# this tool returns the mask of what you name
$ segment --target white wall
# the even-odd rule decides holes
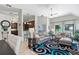
[[[41,27],[44,25],[46,25],[46,28],[44,28],[46,31],[44,32],[47,32],[47,22],[47,17],[41,16],[37,16],[37,18],[35,19],[37,19],[35,24],[36,26],[36,32],[38,32],[39,28],[42,29]]]

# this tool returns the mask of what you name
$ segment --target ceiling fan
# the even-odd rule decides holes
[[[52,14],[53,10],[54,9],[50,8],[51,13],[50,16],[57,15],[59,13],[53,13]]]

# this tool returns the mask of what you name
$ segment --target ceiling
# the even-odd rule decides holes
[[[13,7],[22,9],[23,10],[23,14],[27,14],[36,15],[43,15],[49,17],[51,13],[51,10],[50,10],[52,7],[52,12],[53,16],[51,17],[56,17],[61,16],[65,14],[71,13],[77,15],[79,15],[78,11],[79,13],[79,4],[15,4],[11,6],[13,6]]]
[[[40,15],[43,15],[49,17],[50,17],[51,11],[51,7],[52,9],[52,14],[53,14],[52,18],[55,17],[61,16],[67,14],[71,13],[75,15],[79,16],[79,4],[11,4],[11,6],[13,7],[9,9],[12,10],[17,9],[14,11],[18,11],[18,9],[22,9],[24,15],[30,14],[31,15],[38,15],[36,16]],[[14,6],[14,9],[11,9],[13,8]],[[7,10],[6,8],[5,10]],[[0,9],[1,9],[1,8],[0,7]]]
[[[16,4],[12,5],[13,7],[18,8],[23,10],[23,14],[29,14],[36,15],[40,13],[38,12],[40,12],[47,9],[50,5],[48,4]]]

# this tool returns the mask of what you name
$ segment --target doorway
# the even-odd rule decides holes
[[[24,36],[24,40],[27,40],[29,36],[30,37],[33,37],[33,34],[35,30],[35,21],[34,20],[32,21],[28,21],[23,23]]]

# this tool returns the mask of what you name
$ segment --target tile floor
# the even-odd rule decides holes
[[[20,50],[19,54],[22,55],[37,55],[37,54],[28,48],[27,43],[28,42],[24,41],[21,43]]]

